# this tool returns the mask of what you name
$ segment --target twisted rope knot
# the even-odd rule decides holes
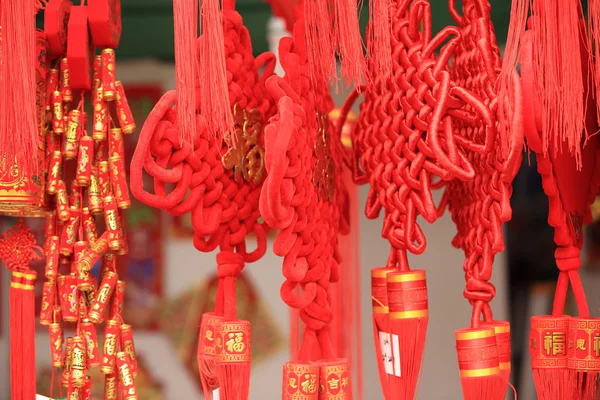
[[[217,254],[217,276],[220,278],[224,278],[230,276],[235,277],[241,273],[244,267],[244,257],[240,254],[235,253],[230,251],[222,251]]]
[[[577,247],[558,247],[555,251],[555,257],[557,266],[561,272],[566,272],[579,269],[582,263],[580,256],[581,250]]]

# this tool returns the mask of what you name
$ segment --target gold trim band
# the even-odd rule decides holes
[[[424,310],[418,310],[402,311],[390,312],[389,314],[389,318],[392,319],[407,319],[420,318],[427,317],[428,315],[428,310],[426,309]]]
[[[479,377],[488,376],[492,375],[499,374],[501,368],[497,367],[493,367],[491,368],[480,369],[472,370],[461,370],[460,373],[460,377]]]
[[[394,272],[395,268],[376,268],[371,270],[371,277],[374,278],[386,278],[388,273]]]
[[[495,325],[494,328],[495,333],[498,334],[506,333],[510,333],[510,325]]]
[[[11,283],[11,287],[17,289],[30,290],[34,290],[34,286],[32,285],[25,285],[20,283],[12,282]]]
[[[472,340],[488,338],[496,335],[493,329],[486,329],[484,330],[471,331],[463,332],[457,332],[456,335],[456,340]]]
[[[426,279],[425,271],[417,271],[413,272],[397,274],[390,276],[388,274],[387,278],[388,282],[399,283],[418,281]]]
[[[502,370],[507,370],[511,369],[511,362],[500,362],[499,365],[499,369]]]

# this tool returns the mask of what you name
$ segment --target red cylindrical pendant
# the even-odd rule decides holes
[[[91,169],[92,165],[91,161],[94,153],[94,140],[89,136],[83,136],[80,141],[77,169],[76,172],[76,180],[78,185],[83,186],[89,186],[91,177]]]
[[[61,91],[63,102],[69,103],[73,100],[72,90],[71,90],[69,74],[69,70],[67,58],[63,58],[60,65],[61,79]]]
[[[115,100],[115,79],[115,53],[113,49],[103,49],[101,55],[102,53],[102,77],[103,99],[109,102]]]
[[[104,275],[96,297],[94,302],[90,308],[88,315],[91,322],[96,323],[100,323],[104,319],[104,315],[105,311],[109,304],[111,295],[116,285],[117,280],[117,276],[114,272],[109,272]]]
[[[100,366],[102,373],[107,374],[112,374],[116,372],[116,359],[118,342],[119,342],[118,338],[119,330],[118,326],[118,322],[113,320],[108,320],[106,324],[105,331],[105,337],[104,342],[103,353]]]
[[[108,127],[108,121],[109,113],[108,106],[106,102],[103,98],[103,88],[94,89],[92,96],[93,116],[93,138],[97,141],[106,139],[106,134]]]
[[[129,208],[131,204],[127,182],[124,160],[120,157],[112,157],[109,159],[110,177],[112,189],[118,208],[125,209]]]
[[[130,134],[134,132],[136,128],[136,125],[133,116],[133,114],[129,106],[125,91],[121,82],[117,80],[116,85],[116,98],[117,114],[119,119],[119,123],[123,133],[126,134]]]
[[[49,159],[49,166],[48,183],[46,189],[47,193],[52,195],[57,193],[59,186],[61,176],[62,162],[62,153],[59,151],[54,151],[51,155]],[[52,136],[51,134],[47,136]]]
[[[64,128],[63,103],[63,99],[61,93],[58,91],[53,91],[52,96],[52,131],[56,134],[61,134],[64,132]]]

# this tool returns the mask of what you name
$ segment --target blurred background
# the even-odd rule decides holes
[[[212,307],[216,282],[214,254],[201,254],[193,248],[191,226],[185,217],[175,218],[135,202],[127,214],[130,253],[124,263],[127,292],[125,318],[134,327],[136,348],[140,362],[138,389],[142,400],[188,400],[202,398],[195,365],[195,348],[200,315]],[[553,231],[547,224],[547,203],[533,157],[524,157],[523,166],[514,184],[513,203],[513,221],[505,227],[507,250],[496,258],[493,282],[497,288],[497,296],[492,305],[495,319],[508,319],[512,322],[513,342],[513,383],[519,390],[519,398],[525,400],[535,399],[527,351],[528,321],[529,315],[549,313],[557,271],[553,256]],[[462,398],[455,351],[454,330],[468,326],[471,310],[462,294],[464,283],[463,254],[450,245],[456,227],[447,214],[433,225],[422,224],[429,245],[424,255],[409,258],[412,268],[426,268],[428,275],[430,322],[419,399],[454,400]],[[145,117],[165,90],[174,89],[172,0],[128,0],[122,2],[123,30],[121,45],[117,52],[117,78],[124,82],[139,130]],[[279,287],[283,281],[280,259],[272,254],[269,247],[266,257],[247,267],[239,285],[240,302],[254,329],[253,354],[254,360],[250,400],[274,400],[281,398],[281,366],[288,358],[289,310],[279,298]],[[363,399],[382,399],[374,356],[370,309],[370,268],[385,265],[389,245],[380,237],[381,221],[366,220],[363,212],[367,191],[367,187],[353,188],[358,201],[353,212],[360,254],[362,334],[353,338],[361,341],[363,354]],[[254,54],[275,50],[279,38],[286,34],[283,22],[271,16],[270,8],[260,0],[237,0],[237,8],[252,36]],[[9,399],[8,344],[8,297],[9,275],[3,267],[0,271],[0,398]],[[596,260],[600,246],[600,229],[594,225],[589,228],[583,276],[593,316],[600,306]],[[47,395],[52,377],[47,332],[40,327],[37,342],[38,378],[39,392]],[[506,34],[510,9],[510,1],[492,0],[492,16],[501,49]],[[434,26],[437,30],[452,23],[444,0],[434,0],[432,4]],[[42,243],[43,220],[29,222]],[[131,156],[135,145],[135,135],[129,136],[126,151]],[[344,101],[344,93],[333,93],[339,107]],[[7,218],[1,221],[3,230],[16,222]],[[364,29],[368,13],[365,8],[362,23]],[[42,282],[40,278],[37,289],[40,295]]]

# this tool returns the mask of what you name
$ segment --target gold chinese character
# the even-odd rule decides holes
[[[132,386],[133,384],[133,380],[131,375],[127,364],[123,364],[120,369],[121,369],[121,378],[122,382],[125,387]]]
[[[339,381],[341,380],[332,378],[328,381],[329,388],[333,390],[340,388],[339,387]]]
[[[594,350],[596,357],[600,357],[600,333],[597,333],[594,338],[593,350]]]
[[[110,335],[106,335],[104,346],[104,351],[106,355],[111,355],[115,354],[116,336],[112,334],[108,334]]]
[[[565,332],[547,332],[544,338],[544,348],[546,355],[551,356],[549,355],[555,356],[561,354],[566,356],[566,336]]]
[[[213,341],[214,340],[213,335],[213,331],[209,330],[207,330],[205,336],[206,339],[210,341]]]
[[[245,345],[243,342],[243,333],[239,332],[235,333],[230,333],[228,334],[229,340],[226,342],[227,350],[230,353],[234,352],[235,353],[243,353],[245,349]]]
[[[297,385],[296,378],[289,378],[289,386],[295,389],[297,389],[298,386]]]
[[[584,339],[577,339],[576,342],[576,349],[579,350],[583,350],[583,351],[587,350],[586,347],[586,340]]]
[[[316,374],[305,374],[304,377],[304,381],[301,383],[302,389],[305,393],[315,393],[317,389],[316,380]]]
[[[531,338],[531,348],[533,349],[537,349],[537,342],[535,338]]]
[[[349,384],[349,379],[347,377],[343,377],[342,380],[342,387],[347,387]]]

